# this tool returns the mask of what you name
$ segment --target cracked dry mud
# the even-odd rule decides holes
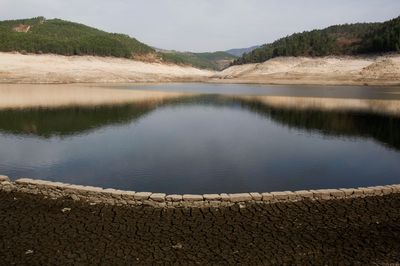
[[[184,209],[157,209],[149,207],[121,207],[101,205],[95,205],[67,200],[48,200],[36,196],[18,193],[0,193],[0,257],[1,265],[133,265],[162,264],[203,265],[207,264],[218,265],[268,265],[272,264],[285,265],[344,265],[355,264],[382,265],[400,262],[400,194],[354,199],[323,201],[305,201],[293,203],[255,204],[242,209],[237,206],[228,208]]]

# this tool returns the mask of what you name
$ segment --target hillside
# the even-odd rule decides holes
[[[260,47],[260,46],[256,45],[258,46],[254,46],[246,48],[242,48],[232,49],[225,51],[227,53],[233,55],[237,57],[239,57],[246,53],[248,53]]]
[[[0,21],[0,51],[6,52],[10,52],[14,51],[32,53],[50,53],[64,55],[85,55],[108,56],[131,58],[155,52],[154,49],[140,42],[135,39],[123,34],[108,33],[85,25],[57,19],[53,19],[47,20],[43,17],[36,17],[38,18],[16,20]]]
[[[234,61],[232,65],[237,65],[251,63],[260,63],[275,57],[286,56],[312,56],[347,55],[354,55],[370,53],[393,52],[400,51],[400,17],[383,23],[363,23],[339,25],[329,27],[325,29],[299,33],[280,39],[270,44],[266,44],[255,50],[242,56]]]
[[[143,61],[164,62],[191,66],[204,69],[220,70],[226,68],[237,57],[224,52],[204,53],[197,53],[157,50],[128,36],[123,34],[109,33],[81,24],[57,19],[50,19],[48,20],[43,17],[36,18],[4,21],[0,21],[0,52],[14,52],[43,54],[78,55],[109,56],[127,58],[131,58]]]
[[[163,82],[198,82],[206,79],[216,72],[186,66],[182,66],[171,64],[163,64],[159,62],[145,62],[124,58],[89,56],[84,55],[76,56],[68,56],[49,54],[31,54],[23,55],[19,53],[6,53],[0,52],[0,84],[6,83],[100,83]]]
[[[333,85],[400,85],[400,54],[386,54],[379,56],[338,56],[316,57],[279,57],[268,60],[262,63],[245,64],[232,66],[214,75],[214,82],[231,83],[249,83],[272,84],[298,84]]]
[[[205,69],[221,70],[229,66],[237,57],[228,53],[220,51],[221,52],[197,53],[186,52],[168,51],[162,51],[162,57],[165,61],[175,63],[175,64],[190,65],[194,67]]]

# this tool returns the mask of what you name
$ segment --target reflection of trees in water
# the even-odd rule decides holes
[[[372,138],[396,149],[400,149],[400,118],[395,116],[386,115],[359,111],[332,111],[312,109],[299,109],[280,107],[282,108],[271,107],[262,102],[252,101],[243,101],[242,103],[245,108],[261,115],[266,116],[277,122],[290,127],[331,136],[347,136]]]
[[[85,107],[80,106],[52,108],[32,108],[17,110],[12,109],[0,111],[0,131],[7,134],[24,135],[30,135],[48,138],[54,136],[67,136],[86,133],[93,130],[106,126],[127,124],[131,123],[156,109],[159,106],[171,106],[200,104],[204,105],[209,104],[220,106],[224,101],[214,96],[208,96],[190,97],[186,96],[181,98],[173,98],[162,101],[163,102],[148,100],[141,102],[128,104],[97,106],[95,107],[91,106]]]
[[[155,108],[156,104],[125,104],[125,105],[89,107],[44,108],[17,110],[6,110],[0,112],[0,131],[6,133],[28,135],[34,135],[42,137],[64,136],[80,134],[103,127],[103,126],[124,124],[139,118]]]
[[[80,134],[106,126],[131,123],[156,109],[160,106],[183,106],[198,105],[219,107],[242,108],[271,119],[286,126],[330,136],[346,136],[372,138],[393,148],[400,149],[400,118],[393,116],[357,111],[330,111],[314,109],[298,109],[286,107],[273,107],[267,103],[255,100],[242,100],[236,97],[209,95],[201,95],[203,96],[187,97],[167,100],[162,103],[148,101],[140,103],[97,107],[74,107],[49,109],[7,110],[0,112],[0,131],[6,133],[28,135],[34,135],[42,137],[61,136]]]

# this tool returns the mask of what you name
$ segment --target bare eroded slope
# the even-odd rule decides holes
[[[218,82],[237,83],[259,83],[282,84],[335,84],[339,85],[350,84],[358,84],[362,85],[367,84],[396,85],[400,84],[400,55],[384,55],[386,56],[363,57],[325,57],[319,58],[297,57],[282,57],[269,60],[263,63],[255,64],[249,64],[233,66],[215,75],[213,79]]]
[[[0,83],[104,83],[157,82],[207,82],[232,83],[298,84],[345,85],[400,85],[400,54],[363,57],[325,57],[319,58],[297,57],[284,57],[272,59],[262,63],[233,66],[221,72],[216,72],[171,64],[142,62],[133,60],[107,57],[44,55],[24,55],[16,53],[0,53]]]
[[[17,53],[0,53],[0,83],[95,83],[99,82],[104,83],[127,82],[159,82],[182,81],[202,81],[215,73],[215,72],[171,64],[151,63],[111,57],[75,56],[45,55],[24,55]]]

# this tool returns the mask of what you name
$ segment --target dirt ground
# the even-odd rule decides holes
[[[392,54],[379,56],[351,57],[347,56],[337,57],[308,58],[304,57],[284,57],[272,59],[260,64],[249,64],[230,67],[221,72],[202,70],[187,66],[181,66],[170,64],[144,62],[118,58],[85,56],[36,55],[32,54],[24,55],[16,53],[0,53],[0,83],[119,83],[162,82],[199,82],[232,83],[288,84],[341,85],[400,85],[400,54]]]
[[[212,80],[215,82],[230,83],[257,83],[280,84],[304,84],[327,85],[400,85],[400,54],[392,54],[390,55],[377,56],[351,57],[347,56],[337,57],[308,58],[306,57],[282,57],[269,60],[263,63],[255,64],[248,64],[231,67],[214,75]]]
[[[0,260],[2,265],[179,265],[391,265],[398,265],[400,261],[400,194],[365,198],[325,201],[306,201],[294,203],[279,203],[268,205],[252,205],[245,208],[233,207],[216,209],[212,208],[200,209],[156,209],[148,207],[114,207],[102,205],[95,205],[67,200],[49,200],[26,194],[12,194],[0,193]]]
[[[32,54],[24,55],[17,53],[8,53],[0,52],[0,83],[106,83],[129,82],[153,82],[202,81],[216,72],[206,70],[202,70],[187,66],[180,66],[171,64],[151,63],[127,59],[108,57],[82,56],[66,56],[46,54],[40,55],[36,55]]]

